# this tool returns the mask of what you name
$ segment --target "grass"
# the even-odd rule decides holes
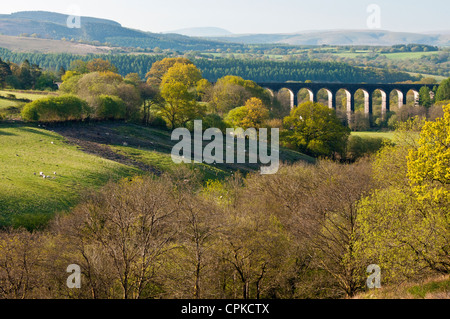
[[[120,154],[124,155],[135,160],[154,167],[162,171],[169,172],[173,172],[178,165],[174,164],[172,160],[171,155],[164,153],[147,149],[138,149],[130,147],[118,146],[111,147]],[[231,175],[231,173],[222,169],[218,168],[209,165],[203,164],[186,164],[190,168],[198,171],[201,175],[203,180],[205,181],[213,179],[223,179]]]
[[[407,52],[391,53],[382,54],[385,56],[389,59],[394,60],[416,59],[420,59],[423,56],[436,55],[440,53],[435,51],[431,51],[429,52]]]
[[[153,166],[163,171],[172,171],[176,165],[172,162],[171,153],[173,147],[177,142],[171,140],[171,134],[166,131],[134,125],[124,125],[115,128],[115,131],[126,136],[144,140],[152,143],[152,147],[142,148],[136,148],[121,146],[113,146],[112,148],[123,155],[145,164]],[[261,169],[259,164],[219,164],[215,165],[197,164],[188,165],[198,170],[203,175],[203,180],[214,179],[222,179],[230,175],[236,171],[240,171],[244,174]],[[290,163],[301,161],[312,163],[316,160],[304,154],[284,148],[280,148],[280,161]],[[209,142],[204,142],[205,147]],[[223,148],[226,149],[226,144]]]
[[[408,52],[388,53],[384,53],[380,54],[391,60],[396,60],[415,59],[419,59],[423,56],[427,56],[435,54],[439,54],[439,52],[431,51],[429,52]],[[335,55],[341,57],[347,58],[351,58],[353,59],[359,56],[362,56],[372,54],[372,51],[357,51],[353,52],[347,51],[348,52],[344,52],[332,53]]]
[[[380,138],[384,139],[393,140],[394,138],[394,132],[351,132],[352,136],[358,136],[364,138],[364,137],[371,138]]]
[[[43,223],[52,217],[56,212],[68,210],[77,204],[81,193],[87,190],[96,189],[103,185],[110,179],[118,179],[132,175],[140,174],[140,170],[81,152],[77,147],[66,144],[61,136],[46,130],[29,126],[10,124],[0,124],[0,226],[8,225],[32,227]],[[37,175],[41,172],[53,176],[57,172],[56,178],[45,180]]]
[[[45,225],[56,213],[69,211],[78,204],[82,194],[86,192],[92,192],[106,184],[110,180],[118,180],[122,178],[148,174],[139,169],[81,151],[77,146],[69,145],[64,137],[50,130],[30,125],[0,123],[0,226],[21,226],[31,229]],[[119,136],[119,140],[133,140],[134,147],[119,145],[109,145],[112,150],[131,159],[153,167],[161,171],[172,172],[178,165],[172,162],[171,153],[175,141],[171,141],[171,134],[167,131],[130,124],[99,124],[101,129],[113,129]],[[237,171],[245,173],[259,170],[260,166],[256,164],[220,164],[216,165],[196,164],[188,164],[193,169],[199,171],[204,181],[212,179],[223,179]],[[291,150],[281,149],[279,158],[283,162],[301,161],[314,162],[313,158]],[[49,180],[38,176],[40,172],[52,177]],[[135,146],[142,142],[145,147]]]
[[[8,107],[13,106],[15,107],[19,105],[19,102],[17,102],[12,100],[4,99],[0,98],[0,110]]]
[[[401,284],[382,287],[381,289],[372,290],[359,294],[355,299],[450,299],[450,276],[446,276],[436,277],[414,282],[408,282]]]
[[[38,99],[47,97],[50,95],[57,95],[57,93],[53,92],[34,91],[30,91],[10,90],[0,90],[0,97],[5,97],[5,98],[9,95],[13,95],[18,99],[24,99],[33,101]],[[10,100],[13,101],[15,100]]]

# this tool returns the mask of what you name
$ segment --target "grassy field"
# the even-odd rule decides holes
[[[351,132],[352,136],[358,136],[364,138],[364,137],[375,138],[379,138],[391,140],[394,138],[394,132]]]
[[[49,129],[27,125],[0,123],[0,226],[11,225],[31,228],[45,224],[55,213],[68,211],[78,203],[83,192],[91,192],[106,184],[110,180],[118,180],[122,178],[148,174],[137,164],[141,163],[163,172],[173,171],[176,167],[171,158],[171,149],[175,142],[171,140],[169,132],[130,124],[100,124],[78,127],[79,131],[72,132],[72,136],[78,137],[80,132],[88,133],[95,131],[92,135],[96,137],[105,132],[110,136],[114,135],[115,140],[101,145],[110,149],[112,153],[125,158],[128,162],[124,163],[112,157],[89,153],[81,144],[75,144],[64,133],[58,134]],[[243,164],[235,165],[225,164],[219,165],[193,164],[189,167],[200,172],[204,180],[225,178],[238,170],[244,173],[258,170],[260,166],[253,164]],[[300,153],[282,149],[280,153],[281,162],[307,161],[314,162],[312,158]],[[45,179],[39,176],[40,171],[51,178]],[[128,141],[131,146],[124,146],[123,141]],[[96,140],[89,145],[98,145]],[[65,132],[73,130],[69,128]]]
[[[25,99],[34,101],[35,100],[42,98],[47,97],[50,95],[58,95],[57,93],[53,92],[32,91],[28,91],[10,90],[0,90],[0,97],[4,97],[5,98],[9,95],[13,95],[18,99]]]
[[[87,154],[78,150],[77,147],[66,144],[63,138],[57,134],[43,129],[20,125],[0,124],[0,224],[7,225],[13,224],[27,226],[44,222],[56,212],[67,210],[76,204],[82,191],[98,188],[106,183],[111,178],[115,179],[141,173],[137,169]],[[55,179],[44,179],[38,176],[41,171]]]
[[[389,59],[394,60],[416,59],[420,59],[422,56],[426,56],[435,54],[439,54],[439,52],[435,52],[431,51],[432,52],[410,52],[388,53],[384,53],[380,55],[382,55]],[[359,51],[353,52],[347,51],[349,52],[344,52],[334,53],[334,55],[347,58],[355,58],[358,56],[371,54],[373,52],[369,51]]]
[[[2,108],[6,108],[12,106],[14,106],[15,107],[19,105],[19,102],[14,101],[0,98],[0,112]]]

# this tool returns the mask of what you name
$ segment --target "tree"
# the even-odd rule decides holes
[[[393,145],[384,148],[377,156],[374,166],[374,175],[378,184],[378,190],[360,202],[361,239],[359,250],[367,258],[380,265],[386,282],[396,282],[412,276],[425,275],[436,273],[449,273],[450,263],[448,250],[450,234],[449,220],[450,190],[448,177],[450,156],[448,149],[449,142],[450,106],[446,106],[444,117],[433,122],[424,122],[416,119],[407,123],[400,127]],[[417,133],[419,128],[420,138]]]
[[[448,100],[450,100],[450,78],[444,80],[439,86],[436,93],[436,97],[435,98],[436,102]]]
[[[269,110],[265,106],[261,100],[257,98],[250,98],[243,107],[237,108],[230,111],[226,119],[233,127],[239,127],[244,129],[253,128],[259,129],[263,126],[264,122],[269,119]]]
[[[101,59],[96,59],[89,61],[86,66],[88,71],[91,72],[112,72],[117,73],[117,68],[109,61]]]
[[[66,239],[72,262],[82,266],[84,283],[80,291],[87,297],[94,298],[118,298],[129,299],[154,298],[160,291],[158,276],[161,272],[161,258],[174,246],[173,241],[177,233],[176,218],[178,203],[171,180],[167,176],[158,180],[152,177],[137,178],[131,181],[124,181],[118,184],[109,184],[100,192],[85,199],[84,203],[77,207],[73,213],[58,220],[55,224],[54,229],[62,238]]]
[[[0,57],[0,87],[4,87],[6,83],[7,78],[12,75],[12,72],[10,67],[8,64],[8,63],[2,61]]]
[[[100,95],[97,99],[97,106],[95,114],[96,118],[109,120],[116,119],[124,119],[126,116],[126,105],[124,101],[120,98],[116,96]]]
[[[315,156],[334,156],[336,153],[343,154],[350,133],[350,129],[342,125],[340,121],[337,117],[335,111],[319,103],[306,102],[291,111],[291,115],[284,119],[284,126],[286,130],[283,134],[284,142],[296,148],[300,151]]]
[[[65,75],[66,71],[67,70],[63,67],[65,66],[61,66],[58,71],[57,76],[60,78],[58,79],[63,79],[61,78]]]
[[[192,62],[185,58],[165,58],[165,59],[158,61],[154,63],[149,71],[146,75],[147,81],[148,84],[155,87],[159,87],[160,86],[164,76],[168,71],[172,67],[177,63],[181,64],[192,65]]]
[[[131,84],[135,86],[140,86],[138,85],[142,83],[142,81],[138,73],[130,73],[125,76],[124,80],[127,84]]]
[[[74,72],[79,75],[84,74],[89,72],[87,65],[87,62],[86,62],[82,60],[75,60],[70,63],[70,65],[69,70]]]
[[[57,90],[57,84],[56,86],[55,82],[57,79],[56,75],[51,72],[45,71],[37,78],[35,88],[38,90]]]
[[[203,115],[204,109],[197,102],[197,94],[196,90],[197,84],[201,79],[201,73],[194,65],[188,64],[176,63],[163,77],[161,85],[161,95],[164,99],[166,103],[159,107],[159,113],[167,122],[170,128],[173,129],[180,126],[184,126],[188,122]]]
[[[432,105],[432,100],[430,94],[430,90],[427,86],[423,86],[419,91],[419,103],[420,105],[425,107],[428,108]]]
[[[270,98],[267,92],[262,88],[258,86],[255,82],[244,80],[243,78],[236,76],[225,76],[217,81],[217,82],[209,91],[207,95],[207,100],[215,111],[221,114],[225,114],[235,108],[242,106],[246,101],[252,97],[259,98],[266,105],[270,105]]]
[[[42,235],[38,233],[31,233],[25,230],[9,230],[0,232],[0,299],[24,299],[39,298],[39,295],[34,294],[34,290],[38,290],[43,287],[42,268],[42,254],[43,244]]]

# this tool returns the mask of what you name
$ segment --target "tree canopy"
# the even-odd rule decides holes
[[[286,130],[283,132],[284,142],[295,147],[300,151],[315,156],[332,156],[336,153],[343,154],[350,133],[350,129],[344,126],[337,117],[335,111],[319,103],[307,102],[300,105],[292,111],[290,115],[284,119],[284,126]]]

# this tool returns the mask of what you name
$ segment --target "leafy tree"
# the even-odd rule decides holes
[[[95,59],[89,62],[88,62],[86,66],[88,71],[91,72],[112,72],[116,73],[117,72],[117,68],[109,61],[101,59]]]
[[[86,62],[82,60],[73,60],[70,64],[69,70],[74,72],[77,74],[84,74],[89,72],[87,65],[87,62]]]
[[[420,105],[425,107],[428,108],[432,105],[432,100],[430,96],[430,90],[427,86],[423,86],[419,91],[419,103]]]
[[[257,98],[251,98],[246,102],[244,106],[230,111],[226,119],[227,122],[234,127],[240,127],[244,129],[253,128],[259,129],[263,126],[264,122],[269,119],[269,110],[265,106],[261,100]]]
[[[189,60],[185,58],[165,58],[161,60],[154,63],[149,71],[146,75],[147,81],[148,84],[155,87],[159,87],[160,86],[164,76],[168,71],[171,68],[177,63],[182,64],[190,65],[194,64]]]
[[[394,145],[387,146],[378,154],[374,166],[374,176],[379,184],[379,189],[360,202],[361,239],[359,249],[360,253],[382,267],[385,281],[398,281],[408,277],[426,274],[431,272],[448,273],[450,269],[450,262],[448,253],[450,229],[449,224],[450,190],[448,177],[450,156],[448,149],[449,140],[450,106],[446,106],[444,117],[433,122],[410,121],[399,128]],[[421,128],[420,139],[416,130]]]
[[[124,79],[125,83],[135,85],[133,86],[138,86],[142,81],[138,73],[130,73],[126,75]]]
[[[448,100],[450,100],[450,78],[449,78],[445,80],[439,85],[439,86],[437,90],[435,98],[436,102]]]
[[[8,64],[8,63],[2,61],[1,57],[0,59],[0,87],[4,87],[6,83],[7,78],[12,75],[12,72],[10,67]]]
[[[100,119],[115,120],[120,119],[124,119],[126,115],[126,105],[123,100],[116,96],[101,95],[97,97],[97,106],[95,116]]]
[[[249,99],[252,97],[256,97],[263,101],[265,105],[270,105],[270,98],[267,92],[262,88],[258,86],[255,82],[244,80],[243,78],[236,76],[225,76],[217,81],[213,88],[209,92],[207,100],[215,111],[221,114],[225,114],[234,108],[241,106]]]
[[[205,110],[197,103],[197,94],[196,90],[197,84],[201,79],[201,73],[194,65],[188,64],[176,63],[173,67],[169,69],[162,79],[161,88],[161,95],[164,99],[166,103],[159,106],[158,110],[161,115],[167,122],[171,129],[184,125],[191,120],[201,116]]]
[[[57,79],[56,75],[52,72],[44,71],[39,77],[36,82],[35,88],[38,90],[47,90],[45,89],[53,90],[57,90],[57,84],[56,86],[55,82]]]
[[[319,103],[307,102],[300,105],[292,111],[290,115],[284,119],[284,126],[286,130],[283,133],[283,138],[285,143],[294,147],[300,151],[315,156],[334,156],[336,153],[343,154],[351,130],[343,125],[337,117],[335,111]]]
[[[439,204],[447,205],[447,209],[450,202],[450,104],[443,107],[444,113],[443,117],[435,120],[426,122],[421,132],[417,148],[411,150],[408,157],[408,176],[414,190],[421,200],[427,199]],[[450,211],[446,209],[446,215]]]

